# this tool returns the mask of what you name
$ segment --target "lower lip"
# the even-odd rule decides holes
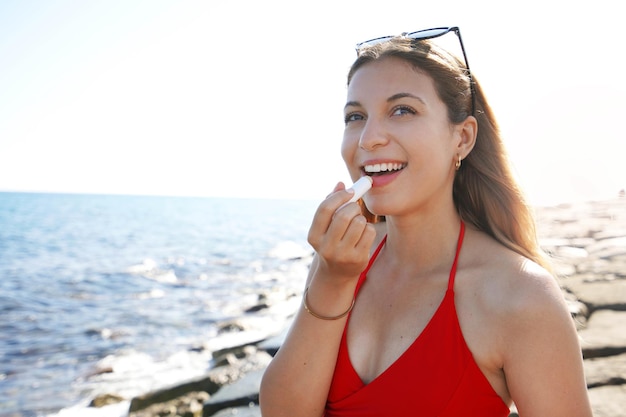
[[[373,187],[381,187],[386,185],[390,183],[396,179],[400,174],[403,171],[399,170],[401,171],[396,171],[393,173],[376,176],[372,176],[373,182]]]

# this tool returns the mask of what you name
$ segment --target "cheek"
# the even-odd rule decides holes
[[[343,159],[345,163],[349,166],[353,159],[356,149],[358,142],[353,139],[353,135],[351,135],[347,132],[345,132],[341,145],[341,154]]]

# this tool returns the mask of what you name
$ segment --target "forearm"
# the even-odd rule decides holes
[[[306,300],[309,312],[302,304],[286,339],[267,369],[261,384],[260,397],[261,412],[264,417],[319,417],[323,415],[334,371],[341,339],[348,317],[347,313],[352,306],[355,295],[355,287],[360,274],[367,266],[370,250],[376,234],[375,228],[362,216],[360,208],[355,202],[341,207],[352,195],[342,190],[343,184],[338,184],[333,193],[319,206],[307,238],[316,252],[307,281]]]
[[[280,349],[266,370],[261,386],[260,397],[261,412],[264,417],[288,416],[293,417],[319,417],[323,414],[335,366],[337,355],[347,316],[336,320],[322,320],[311,315],[301,306],[288,335]],[[330,296],[322,296],[323,292],[318,293],[312,287],[309,296],[309,307],[320,314],[339,315],[351,305],[353,294],[353,286],[338,291],[334,290]]]

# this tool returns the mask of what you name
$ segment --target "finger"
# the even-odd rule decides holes
[[[366,219],[363,215],[359,214],[353,217],[342,238],[341,241],[346,250],[353,250],[357,249],[360,241],[361,241],[366,230],[367,224],[368,224]]]
[[[367,251],[368,255],[367,255],[369,260],[369,253],[375,240],[377,233],[375,228],[373,224],[367,223],[364,229],[360,239],[356,246],[356,250],[363,250]]]
[[[339,183],[335,188],[336,190],[327,197],[318,207],[314,216],[309,232],[309,237],[313,237],[316,235],[323,235],[327,232],[332,222],[335,213],[339,207],[350,199],[352,195],[352,192],[346,192],[343,183]],[[309,240],[312,245],[314,243]]]
[[[370,257],[370,251],[376,236],[376,231],[373,225],[367,222],[365,216],[356,216],[353,221],[343,240],[341,249],[346,256],[355,267],[355,272],[357,269],[360,273],[365,268]]]
[[[345,190],[346,188],[345,184],[342,182],[338,182],[331,193],[326,196],[326,198],[330,197],[330,196],[338,191]]]
[[[345,239],[346,235],[356,217],[362,217],[361,209],[359,205],[354,203],[352,203],[333,213],[331,222],[326,232],[327,238],[338,241]]]
[[[326,267],[344,276],[356,276],[366,268],[369,258],[370,250],[377,232],[372,225],[367,223],[365,216],[361,215],[357,215],[352,218],[344,236],[341,240],[336,240],[328,244],[323,244],[318,253],[325,262]]]

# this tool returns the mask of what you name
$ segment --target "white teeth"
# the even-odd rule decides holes
[[[403,169],[407,165],[396,163],[382,163],[380,164],[367,165],[363,167],[366,173],[375,173],[395,171]]]

